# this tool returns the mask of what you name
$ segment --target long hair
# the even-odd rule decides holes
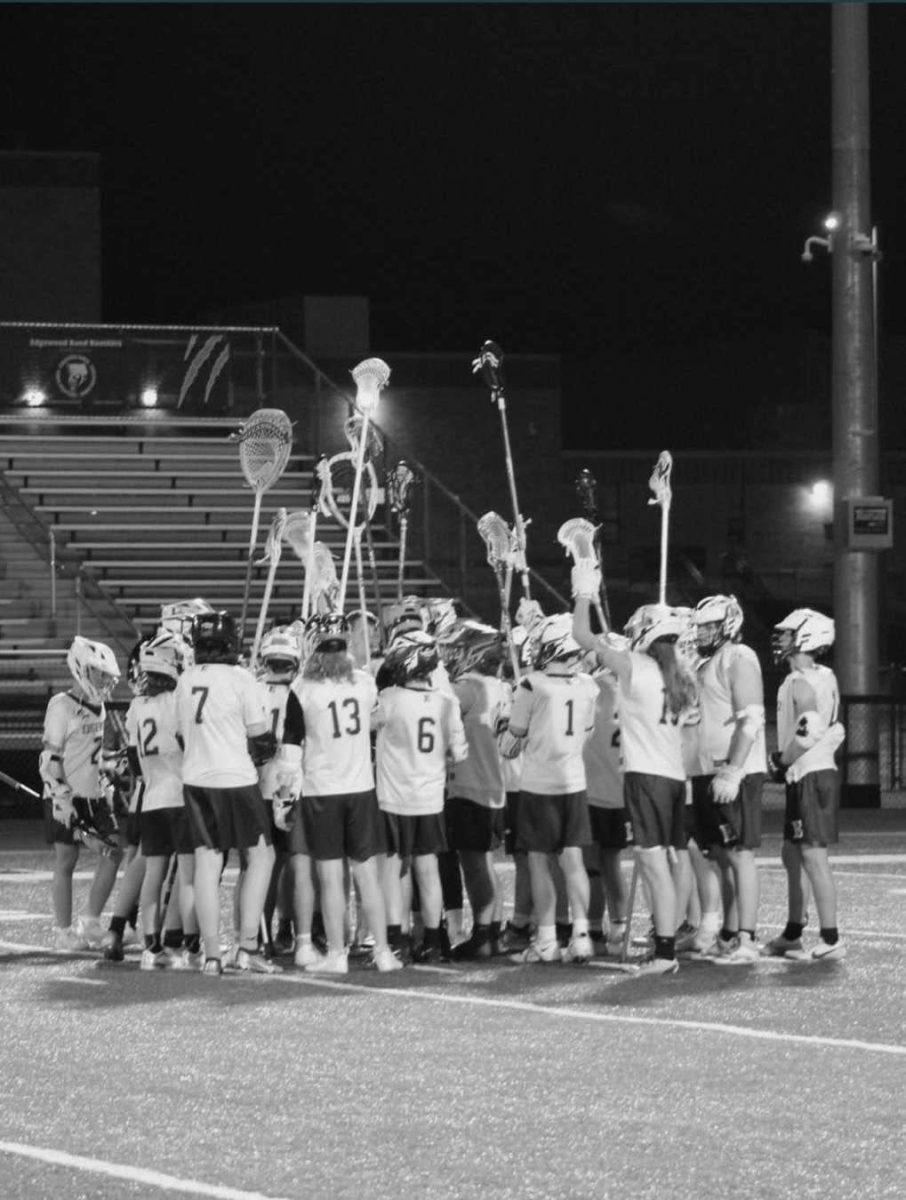
[[[315,651],[311,653],[302,670],[302,678],[313,682],[352,682],[356,665],[353,657],[349,652],[345,651],[325,652]]]
[[[663,677],[668,711],[676,718],[697,703],[697,686],[694,678],[677,649],[675,642],[659,639],[652,643],[647,652],[656,662]]]

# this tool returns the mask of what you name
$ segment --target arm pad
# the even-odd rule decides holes
[[[739,727],[744,734],[754,740],[765,727],[765,710],[763,705],[752,704],[747,706],[735,714]]]

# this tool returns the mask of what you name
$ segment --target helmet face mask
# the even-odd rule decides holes
[[[192,628],[192,644],[196,664],[221,663],[235,666],[239,657],[239,646],[238,631],[233,617],[226,611],[197,614],[193,619]]]
[[[67,665],[74,680],[91,703],[98,705],[103,704],[113,691],[121,677],[114,653],[105,643],[93,641],[77,636],[73,641],[67,656]]]
[[[771,643],[773,660],[777,665],[798,653],[802,653],[817,656],[828,650],[833,646],[835,638],[835,625],[832,618],[811,609],[796,609],[774,627]]]
[[[703,656],[710,657],[724,644],[738,639],[744,619],[742,610],[734,595],[714,595],[702,599],[693,610],[692,617],[698,650]]]

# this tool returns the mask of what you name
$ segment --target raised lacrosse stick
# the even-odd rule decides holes
[[[312,610],[328,612],[341,611],[338,604],[339,582],[332,553],[324,542],[314,542],[313,547],[313,557]]]
[[[575,564],[581,559],[598,561],[594,545],[595,528],[590,521],[584,518],[572,518],[561,525],[557,534],[557,540],[565,548]],[[592,600],[603,632],[608,632],[611,627],[609,620],[605,615],[599,594]]]
[[[357,386],[355,405],[363,417],[359,443],[350,509],[350,515],[341,574],[338,598],[338,610],[343,613],[354,541],[362,474],[365,463],[369,422],[377,408],[381,389],[387,384],[390,376],[390,369],[382,359],[372,358],[361,361],[351,372]]]
[[[360,547],[355,547],[355,540],[361,538],[363,530],[368,532],[372,572],[376,582],[377,567],[370,535],[370,522],[376,510],[379,494],[377,475],[373,462],[373,456],[382,453],[382,443],[379,434],[372,428],[368,431],[365,460],[361,472],[359,511],[344,511],[344,504],[351,499],[360,446],[359,437],[364,431],[363,418],[357,414],[345,421],[344,429],[350,449],[320,460],[317,468],[320,484],[318,506],[322,515],[332,518],[348,531],[352,528],[358,568],[360,596],[363,588],[363,571],[361,567]]]
[[[386,476],[386,495],[391,512],[396,514],[399,524],[399,551],[397,575],[397,602],[401,603],[403,599],[406,549],[410,506],[410,494],[412,489],[418,482],[414,473],[405,461],[401,460]]]
[[[315,578],[315,540],[318,514],[330,516],[331,510],[326,501],[326,494],[330,491],[331,483],[329,459],[323,453],[316,464],[314,480],[314,488],[308,546],[305,560],[305,575],[301,611],[302,622],[307,621],[313,610],[312,597]]]
[[[287,515],[283,530],[282,539],[291,549],[293,553],[302,565],[303,570],[306,574],[305,587],[308,583],[307,576],[307,566],[312,547],[314,525],[315,521],[315,509],[310,510],[306,509],[295,510]],[[303,588],[303,603],[305,598]]]
[[[511,554],[511,541],[509,526],[497,512],[489,511],[478,520],[477,527],[479,533],[485,543],[488,561],[494,572],[497,583],[501,608],[500,629],[506,640],[516,680],[520,678],[519,660],[512,634],[505,579],[505,570]]]
[[[265,622],[273,587],[276,571],[281,559],[283,534],[287,520],[287,509],[280,507],[274,517],[268,534],[264,555],[254,564],[257,566],[268,565],[268,571],[264,593],[256,627],[250,659],[250,667],[253,671],[257,664],[258,654],[264,631]]]
[[[600,597],[608,629],[612,628],[601,547],[600,526],[598,519],[597,492],[597,482],[591,471],[586,468],[581,470],[576,480],[576,492],[587,518],[594,527],[594,555],[597,561],[601,575]]]
[[[240,464],[247,483],[254,491],[255,497],[241,613],[238,630],[240,647],[243,641],[252,577],[253,561],[257,540],[262,496],[278,480],[285,470],[292,447],[292,424],[286,413],[280,409],[258,409],[241,425],[238,435]]]
[[[672,499],[671,476],[673,461],[669,451],[664,450],[660,454],[649,481],[649,485],[654,495],[648,501],[649,505],[656,504],[661,507],[660,565],[659,584],[659,604],[666,605],[668,549],[668,537],[669,515]]]
[[[515,535],[521,556],[520,573],[524,597],[530,598],[530,579],[525,555],[526,545],[526,526],[519,507],[508,427],[502,363],[503,352],[497,343],[489,340],[484,342],[478,356],[472,363],[473,374],[479,374],[491,391],[491,398],[497,405],[501,421],[506,467],[513,513]]]

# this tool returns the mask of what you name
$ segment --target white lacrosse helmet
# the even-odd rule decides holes
[[[536,668],[540,670],[555,662],[563,663],[579,659],[583,651],[572,635],[573,619],[571,613],[560,613],[547,618],[541,628],[537,643]]]
[[[412,630],[398,636],[388,649],[384,659],[383,666],[397,685],[404,685],[409,682],[427,680],[437,668],[440,662],[436,638],[422,630]]]
[[[738,639],[744,619],[742,610],[735,596],[718,594],[706,597],[698,603],[692,613],[697,647],[701,653],[709,657],[715,653],[723,644]]]
[[[67,656],[67,665],[74,680],[91,702],[98,705],[103,703],[111,694],[120,678],[120,673],[116,658],[110,647],[101,642],[89,640],[77,635],[73,640]]]
[[[213,607],[201,598],[175,602],[162,605],[159,631],[174,634],[190,641],[192,633],[192,623],[195,616],[214,612]]]
[[[266,678],[270,682],[283,682],[292,680],[298,672],[301,661],[301,654],[298,639],[291,631],[283,627],[275,627],[262,638],[259,656],[264,665]]]
[[[153,677],[158,676],[165,677],[174,688],[185,665],[185,653],[181,645],[182,639],[170,634],[163,634],[140,646],[138,660],[140,672],[145,690],[150,694],[172,689],[155,681]]]
[[[515,613],[515,619],[516,625],[524,628],[527,636],[531,634],[539,624],[545,620],[543,611],[538,601],[523,596],[520,600]]]
[[[812,609],[804,608],[794,610],[780,622],[775,625],[772,636],[772,654],[775,663],[779,663],[796,653],[805,653],[814,655],[828,649],[835,643],[835,625],[833,619]]]
[[[454,635],[442,648],[443,660],[451,679],[455,680],[471,670],[485,675],[496,673],[505,657],[505,640],[498,629],[473,620],[463,620]]]
[[[426,601],[422,606],[422,612],[426,632],[440,641],[447,641],[453,634],[458,624],[459,616],[455,600],[451,598],[433,598]]]
[[[688,630],[689,621],[682,611],[666,605],[648,604],[640,607],[631,615],[624,628],[624,634],[629,640],[630,648],[635,651],[646,652],[656,640],[666,639],[675,642]]]

